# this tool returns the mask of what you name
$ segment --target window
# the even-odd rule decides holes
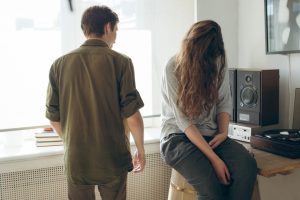
[[[61,9],[60,0],[43,1],[35,0],[28,0],[24,1],[18,0],[3,1],[0,10],[1,15],[0,22],[1,31],[0,44],[1,63],[0,68],[0,89],[1,93],[0,104],[0,129],[20,127],[47,124],[44,114],[46,89],[49,67],[55,58],[61,54],[61,45],[62,41],[61,34],[60,15]]]
[[[112,8],[119,16],[120,20],[117,40],[113,49],[127,55],[132,58],[135,69],[136,84],[146,106],[140,111],[144,116],[160,114],[160,86],[161,72],[167,61],[178,50],[182,38],[193,22],[194,16],[194,1],[170,0],[107,0],[103,1],[91,0],[73,0],[73,13],[69,10],[68,0],[28,0],[24,1],[18,0],[11,0],[3,2],[0,8],[1,17],[0,22],[1,35],[0,44],[1,63],[0,68],[0,89],[1,93],[0,104],[0,130],[6,129],[44,125],[49,124],[45,116],[45,103],[49,69],[53,61],[61,55],[79,46],[85,39],[80,28],[81,15],[86,8],[92,5],[103,4]]]

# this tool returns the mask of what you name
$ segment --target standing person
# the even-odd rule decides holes
[[[250,200],[256,177],[257,169],[256,162],[242,145],[228,138],[228,130],[230,115],[232,108],[232,104],[230,91],[228,70],[225,64],[225,51],[220,27],[216,22],[209,20],[205,20],[196,23],[191,27],[183,41],[180,52],[175,56],[170,59],[163,73],[162,86],[162,93],[163,97],[162,106],[162,119],[163,117],[161,144],[161,155],[165,162],[184,176],[189,183],[194,187],[198,194],[198,200],[220,200],[224,199],[239,200]]]
[[[92,6],[85,11],[82,17],[81,27],[87,40],[77,49],[57,59],[50,68],[46,116],[57,133],[63,138],[65,150],[65,168],[68,180],[68,197],[72,200],[91,200],[95,199],[94,189],[96,184],[103,200],[126,200],[126,184],[128,171],[140,172],[144,170],[145,163],[143,122],[139,110],[143,106],[143,102],[135,86],[134,69],[130,58],[110,49],[116,39],[119,18],[116,13],[106,6]],[[125,121],[135,141],[137,149],[132,160],[128,138],[125,133]]]

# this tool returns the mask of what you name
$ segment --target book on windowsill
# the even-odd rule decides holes
[[[37,147],[54,146],[63,145],[62,139],[59,136],[56,132],[54,132],[52,128],[44,128],[43,130],[35,133],[36,145]]]
[[[58,142],[63,140],[59,137],[36,137],[36,141],[39,142]]]
[[[57,133],[53,132],[43,131],[39,132],[36,132],[35,135],[36,138],[60,138]]]
[[[48,142],[36,142],[36,146],[38,147],[42,147],[55,146],[62,146],[63,144],[63,142],[61,141],[52,141]]]

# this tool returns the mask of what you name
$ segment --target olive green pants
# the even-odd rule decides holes
[[[128,172],[124,172],[120,177],[113,181],[107,184],[99,185],[97,185],[99,191],[101,196],[102,200],[126,200],[126,194],[127,178]],[[69,182],[68,183],[68,199],[71,200],[95,200],[95,187],[96,185],[76,185]]]

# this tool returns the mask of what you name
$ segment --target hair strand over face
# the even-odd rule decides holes
[[[181,49],[176,58],[176,69],[175,71],[178,82],[178,96],[177,103],[183,113],[192,120],[203,114],[208,114],[214,105],[218,100],[218,90],[223,78],[225,65],[225,51],[220,26],[215,22],[210,20],[206,20],[195,23],[190,29],[186,35],[182,43]]]

